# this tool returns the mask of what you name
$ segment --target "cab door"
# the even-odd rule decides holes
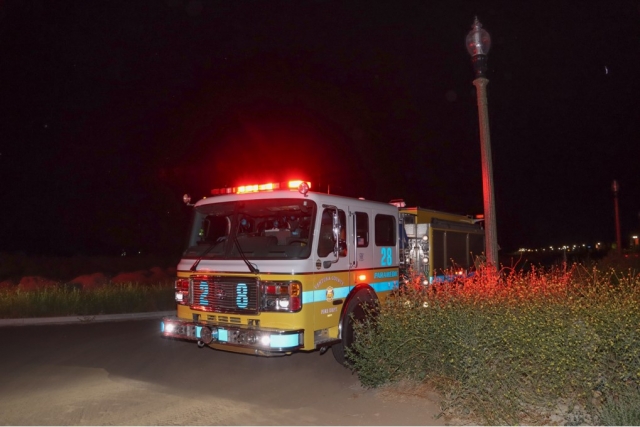
[[[350,269],[353,273],[351,276],[355,278],[361,273],[374,267],[372,234],[371,225],[371,209],[351,208],[349,213],[350,231],[349,239],[352,250],[350,252]]]
[[[315,265],[313,303],[315,330],[325,329],[337,326],[340,316],[340,309],[353,284],[350,272],[353,247],[353,240],[348,238],[353,235],[352,224],[349,220],[349,207],[344,204],[329,205],[325,204],[321,209],[315,235],[314,250]]]

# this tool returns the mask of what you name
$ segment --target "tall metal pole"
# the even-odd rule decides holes
[[[477,90],[477,99],[481,148],[484,212],[485,226],[485,248],[487,264],[499,268],[497,233],[493,184],[492,158],[491,149],[487,98],[486,87],[489,81],[486,77],[487,65],[487,56],[491,43],[490,35],[482,26],[476,16],[471,30],[466,37],[466,43],[467,49],[472,58],[472,62],[476,77],[473,83]]]
[[[618,197],[619,185],[615,179],[612,184],[612,189],[614,196],[614,203],[615,221],[616,235],[617,251],[618,255],[622,255],[622,250],[621,237],[619,216]]]
[[[485,245],[487,264],[494,266],[499,266],[498,257],[497,230],[496,224],[495,203],[493,184],[492,157],[491,149],[486,86],[489,81],[483,77],[474,79],[473,83],[477,90],[477,101],[479,117],[479,123],[481,151],[483,194],[485,222]]]

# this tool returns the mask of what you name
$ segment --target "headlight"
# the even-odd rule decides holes
[[[278,305],[280,308],[287,309],[289,306],[289,300],[287,299],[279,299],[278,301]]]
[[[296,281],[286,282],[276,282],[266,281],[262,283],[262,307],[263,311],[277,311],[298,312],[302,307],[302,287],[300,283]]]

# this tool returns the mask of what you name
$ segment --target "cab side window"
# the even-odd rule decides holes
[[[396,246],[396,222],[394,216],[378,214],[375,218],[375,242],[376,246]]]
[[[357,247],[369,247],[369,218],[367,213],[361,212],[355,212],[356,220],[356,235]]]

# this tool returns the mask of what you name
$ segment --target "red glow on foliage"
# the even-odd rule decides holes
[[[422,287],[420,277],[412,277],[410,288],[414,291],[425,292],[429,297],[441,301],[454,301],[465,303],[485,305],[498,304],[518,304],[523,302],[544,301],[563,301],[567,294],[578,287],[577,266],[563,266],[548,270],[532,268],[527,272],[517,271],[509,269],[498,271],[492,268],[480,268],[471,276],[461,276],[455,271],[446,272],[453,280],[445,282],[435,282],[427,287]]]

